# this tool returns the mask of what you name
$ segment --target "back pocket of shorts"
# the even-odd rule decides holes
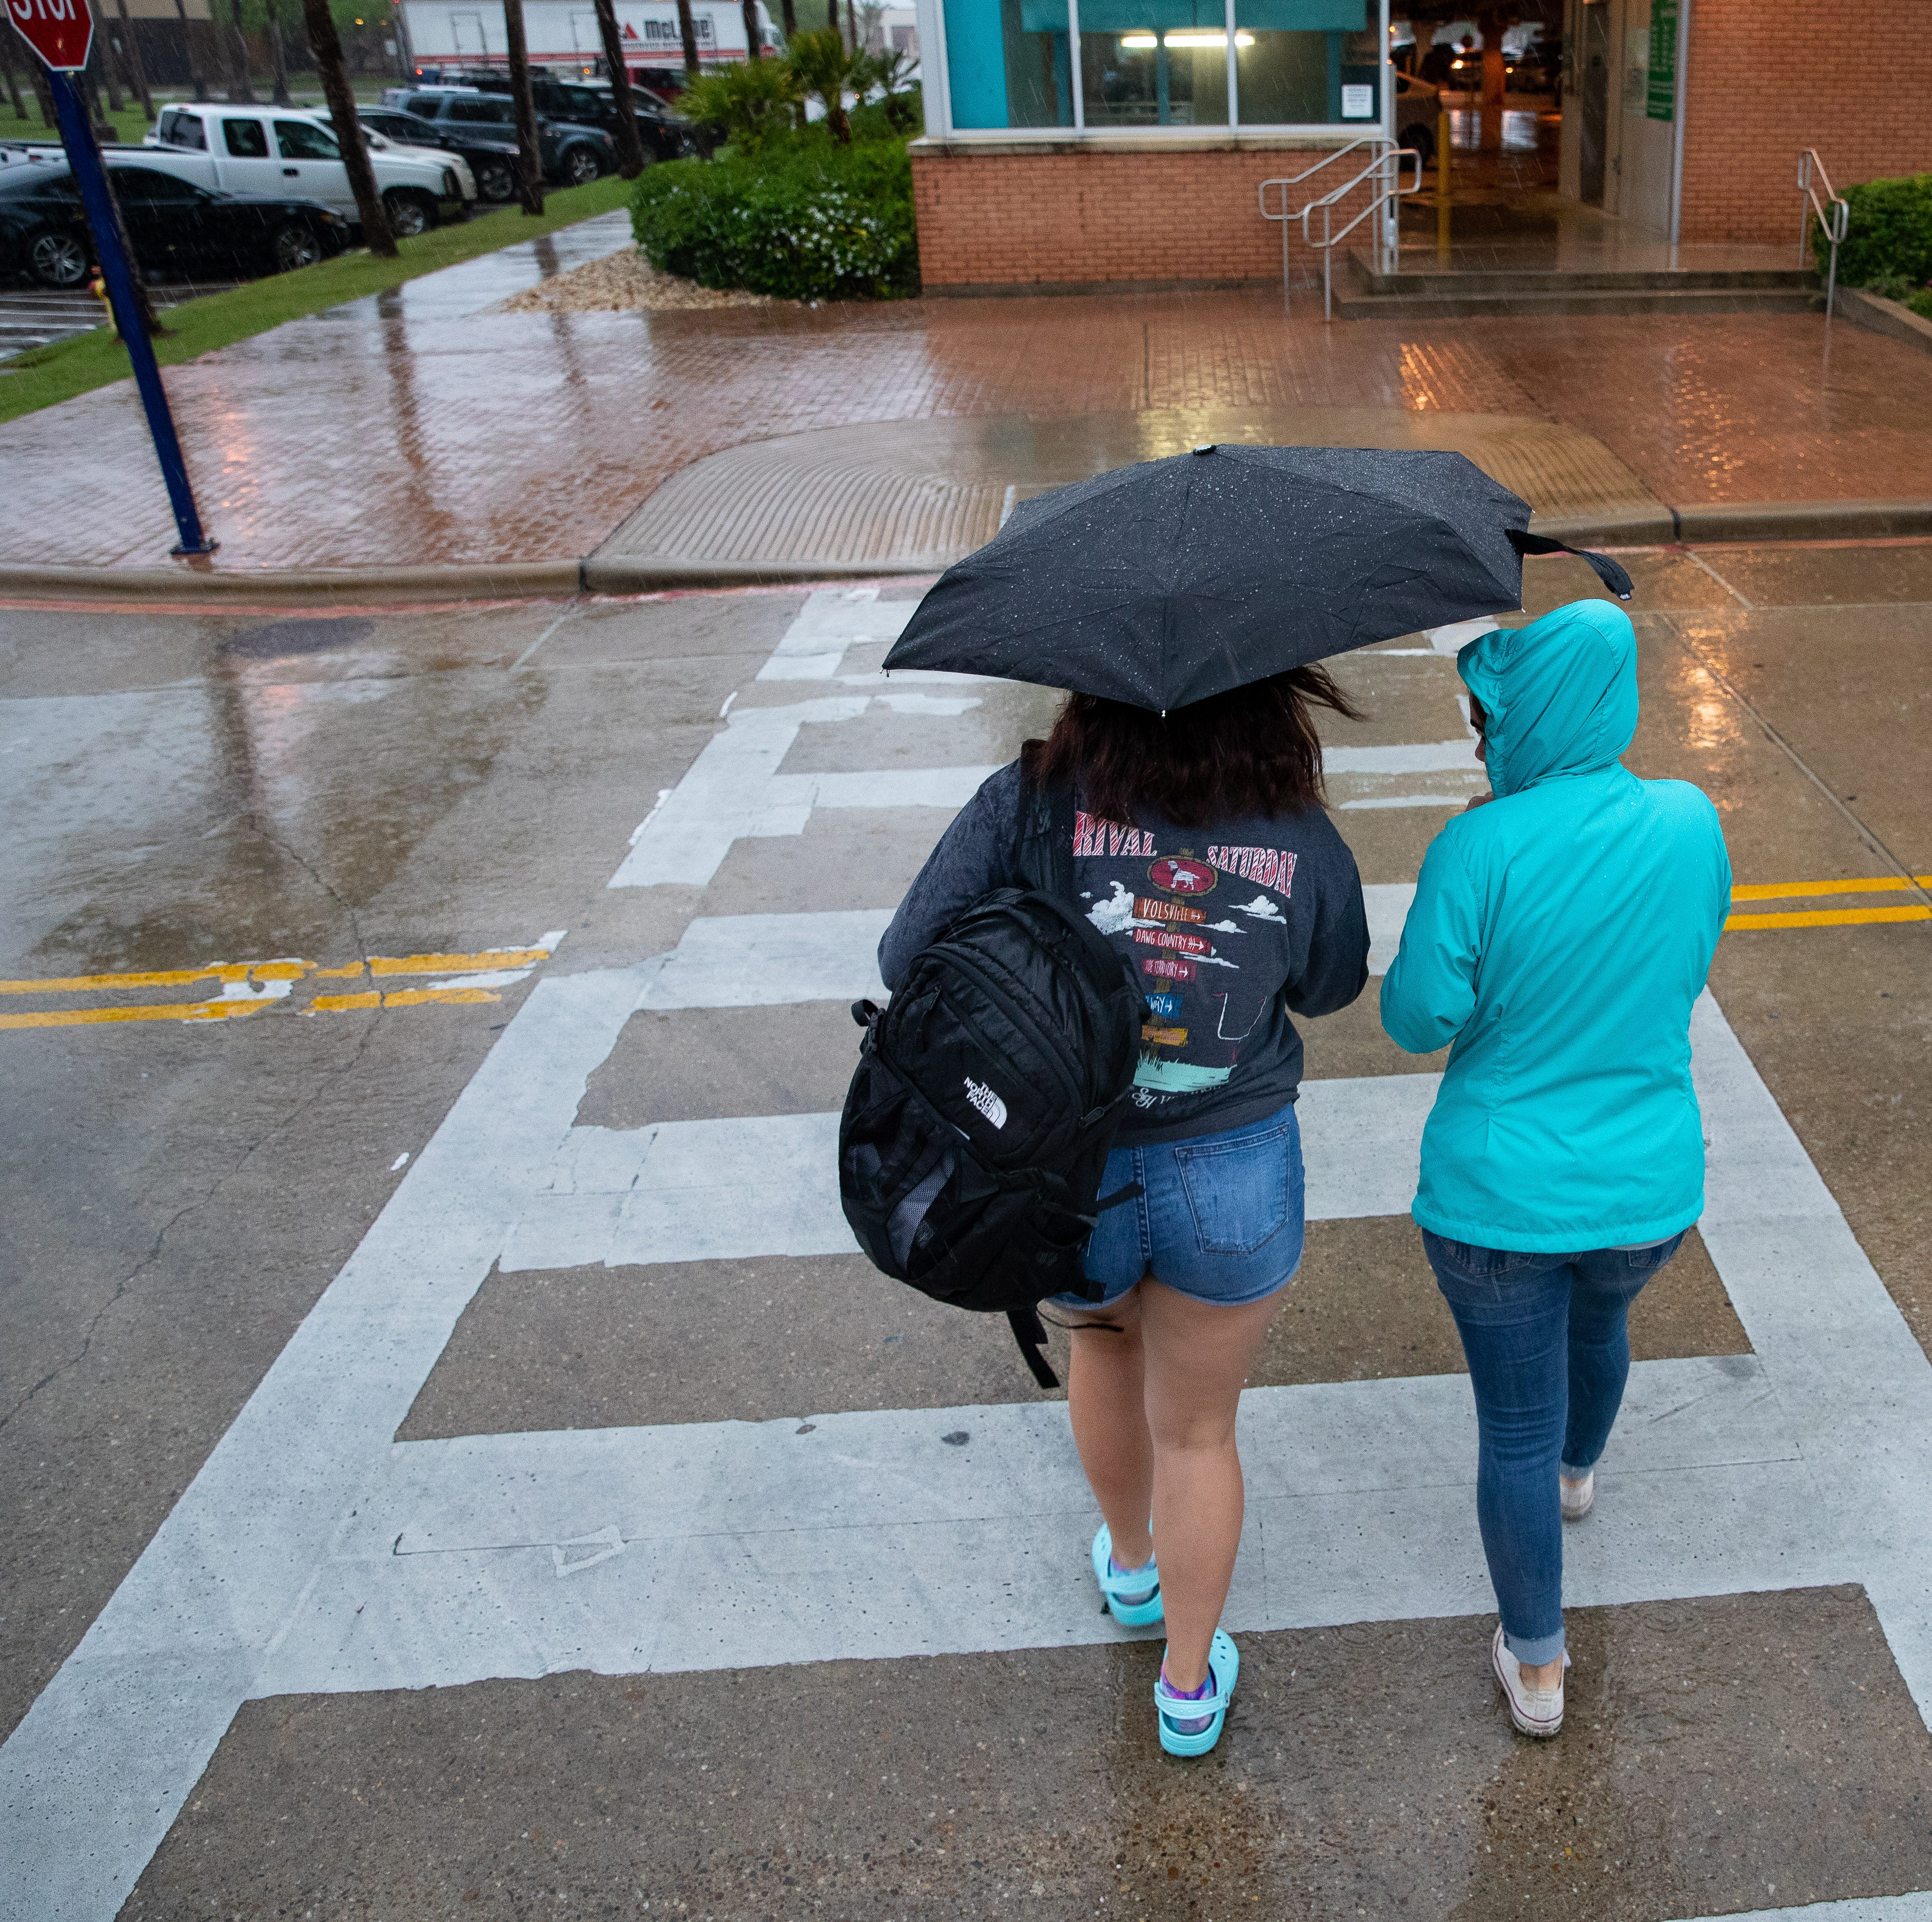
[[[1198,1246],[1204,1254],[1245,1255],[1259,1249],[1286,1224],[1290,1204],[1289,1130],[1286,1127],[1225,1146],[1178,1146],[1174,1150],[1177,1168],[1194,1223]]]

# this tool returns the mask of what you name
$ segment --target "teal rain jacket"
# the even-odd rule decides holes
[[[1727,913],[1732,874],[1716,811],[1699,788],[1678,781],[1639,781],[1618,762],[1634,736],[1640,709],[1631,623],[1612,603],[1591,600],[1562,608],[1519,630],[1492,631],[1460,651],[1457,670],[1484,707],[1493,802],[1450,820],[1426,852],[1397,958],[1384,976],[1380,1006],[1385,1030],[1405,1050],[1420,1054],[1452,1043],[1448,1066],[1424,1133],[1415,1220],[1444,1238],[1502,1249],[1562,1253],[1658,1240],[1692,1225],[1702,1210],[1703,1140],[1690,1071],[1689,1020]]]

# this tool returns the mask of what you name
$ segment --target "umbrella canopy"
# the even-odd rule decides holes
[[[1520,607],[1522,553],[1558,550],[1562,544],[1528,535],[1530,507],[1458,453],[1236,445],[1214,446],[1109,472],[1022,504],[993,541],[948,570],[922,601],[884,664],[886,669],[936,669],[1040,682],[1164,712],[1328,656],[1410,632]],[[1629,577],[1606,556],[1584,555],[1616,592],[1628,598]]]

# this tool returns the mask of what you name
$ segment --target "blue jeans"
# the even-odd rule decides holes
[[[1677,1252],[1683,1234],[1648,1248],[1550,1254],[1494,1249],[1449,1240],[1424,1230],[1424,1248],[1456,1321],[1469,1367],[1478,1420],[1478,1513],[1481,1536],[1508,1647],[1521,1663],[1544,1664],[1562,1654],[1562,1530],[1558,1474],[1580,1479],[1601,1456],[1620,1405],[1629,1371],[1628,1304]]]
[[[1118,1300],[1150,1271],[1162,1284],[1194,1299],[1220,1305],[1245,1305],[1264,1298],[1288,1283],[1299,1267],[1304,1243],[1304,1180],[1296,1111],[1292,1102],[1262,1120],[1219,1133],[1148,1147],[1114,1150],[1108,1159],[1100,1192],[1103,1196],[1136,1181],[1144,1190],[1138,1198],[1102,1212],[1087,1249],[1084,1273],[1105,1287],[1104,1303]],[[1070,1294],[1053,1298],[1061,1306],[1088,1309],[1102,1305]]]

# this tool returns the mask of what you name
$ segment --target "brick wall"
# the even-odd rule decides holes
[[[1281,261],[1280,226],[1262,219],[1256,202],[1260,181],[1301,172],[1318,154],[1283,148],[1083,148],[1070,144],[992,150],[920,142],[913,147],[912,167],[923,283],[928,290],[1079,286],[1120,283],[1168,284],[1279,280]]]
[[[1932,11],[1916,0],[1693,0],[1688,58],[1681,238],[1686,242],[1796,242],[1799,205],[1795,181],[1797,152],[1814,147],[1835,186],[1932,169]]]

